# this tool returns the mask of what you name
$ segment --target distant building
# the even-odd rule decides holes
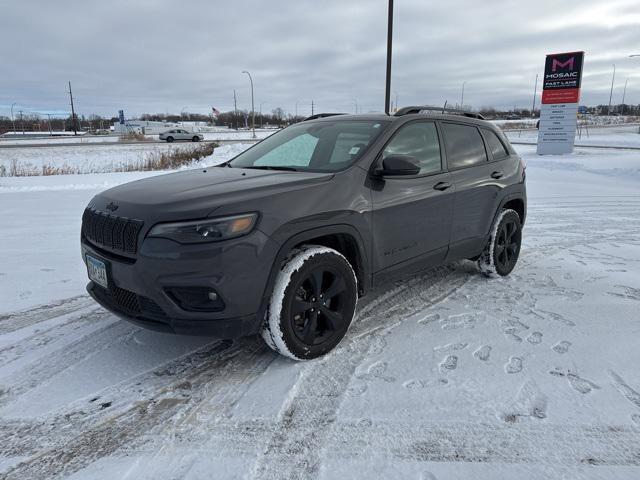
[[[114,133],[120,134],[124,134],[133,132],[145,135],[150,135],[159,134],[173,128],[184,128],[192,132],[188,127],[184,127],[177,123],[152,121],[132,120],[126,120],[124,124],[114,123],[113,128]]]

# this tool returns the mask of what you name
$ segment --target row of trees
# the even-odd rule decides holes
[[[10,131],[25,132],[73,131],[74,127],[79,131],[89,131],[108,130],[110,125],[114,122],[118,121],[117,117],[107,118],[97,115],[76,115],[75,122],[71,115],[65,118],[34,114],[14,115],[13,121],[9,116],[0,116],[0,134]]]
[[[251,112],[246,110],[238,110],[220,113],[218,116],[184,112],[179,115],[173,114],[144,114],[140,116],[140,120],[147,121],[158,121],[175,123],[183,121],[193,121],[204,122],[219,126],[226,126],[230,128],[241,128],[251,126]],[[255,117],[256,127],[267,126],[275,126],[280,127],[303,120],[304,116],[297,116],[285,113],[283,109],[278,107],[269,113],[255,112]]]

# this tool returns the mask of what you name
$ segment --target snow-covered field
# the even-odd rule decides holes
[[[579,149],[574,155],[537,157],[534,146],[516,146],[528,164],[529,211],[520,262],[511,276],[503,279],[484,279],[469,262],[443,267],[400,283],[384,285],[361,301],[356,319],[343,343],[324,359],[298,364],[274,354],[255,337],[233,342],[165,335],[139,329],[103,311],[84,294],[86,274],[79,256],[78,236],[82,211],[89,198],[104,188],[159,172],[0,179],[0,477],[10,479],[313,478],[458,479],[640,479],[640,152]],[[207,162],[216,163],[242,147],[228,146]]]
[[[69,145],[52,147],[0,149],[0,172],[4,171],[6,175],[10,174],[11,165],[16,162],[18,169],[31,175],[41,175],[44,167],[68,169],[80,173],[102,173],[126,171],[129,166],[143,163],[147,157],[161,152],[199,148],[203,143],[149,143],[143,144],[84,145],[80,146]],[[251,144],[225,144],[218,148],[219,152],[233,151],[240,152]],[[235,145],[241,145],[240,151]]]
[[[582,128],[581,132],[576,132],[575,144],[583,146],[613,146],[623,148],[629,147],[636,148],[640,148],[640,125],[622,125],[620,126],[594,127]],[[504,132],[511,141],[514,142],[537,143],[538,130],[513,130]]]

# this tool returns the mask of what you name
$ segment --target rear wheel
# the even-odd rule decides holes
[[[200,140],[201,139],[197,136],[194,136],[192,139],[193,142],[199,142]]]
[[[357,283],[356,276],[349,262],[338,252],[329,248],[318,246],[305,246],[293,251],[278,273],[271,298],[267,315],[261,334],[268,345],[281,354],[297,360],[304,360],[316,358],[332,350],[344,337],[354,316],[357,298]]]
[[[166,142],[168,143],[172,143],[174,141],[174,137],[170,136],[166,138]]]
[[[522,229],[519,216],[514,210],[506,209],[501,211],[493,227],[490,239],[483,252],[477,260],[480,269],[486,276],[506,276],[513,270],[518,260],[521,247],[522,233]]]

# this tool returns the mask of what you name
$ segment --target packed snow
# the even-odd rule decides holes
[[[92,196],[107,187],[161,172],[80,175],[0,179],[0,477],[10,479],[284,478],[487,479],[640,479],[640,318],[640,151],[579,148],[571,155],[537,157],[534,146],[515,146],[527,163],[529,207],[520,262],[509,278],[485,279],[471,262],[461,262],[378,288],[359,302],[356,319],[340,346],[324,358],[300,364],[273,353],[258,337],[232,341],[166,335],[137,328],[99,308],[85,293],[86,275],[79,253],[80,214]],[[219,163],[247,146],[223,146],[203,164]]]

